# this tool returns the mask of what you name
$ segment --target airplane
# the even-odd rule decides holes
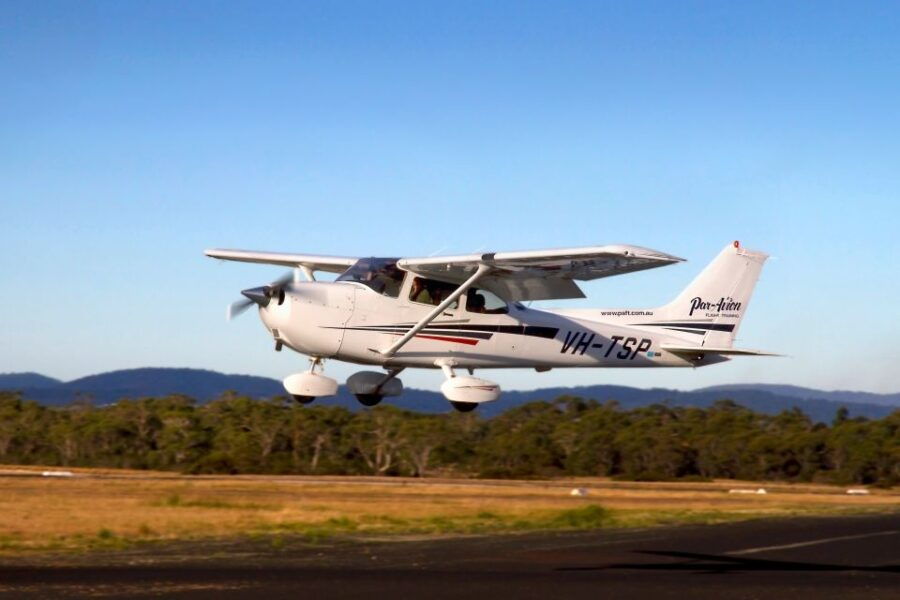
[[[684,262],[682,258],[638,246],[620,245],[418,258],[346,257],[220,249],[205,250],[205,255],[217,259],[291,267],[292,271],[268,285],[242,290],[243,298],[229,306],[229,319],[254,305],[278,352],[285,347],[310,358],[309,369],[284,378],[284,388],[297,402],[305,404],[337,393],[338,382],[322,373],[325,358],[379,367],[384,371],[357,371],[345,384],[363,406],[376,406],[383,398],[401,395],[404,386],[398,376],[406,368],[440,369],[446,377],[440,389],[453,408],[464,413],[500,397],[500,385],[474,375],[476,369],[527,368],[542,372],[556,368],[595,367],[605,368],[698,367],[729,361],[733,356],[778,356],[767,352],[736,348],[732,345],[767,255],[746,249],[737,241],[729,244],[671,303],[653,309],[539,309],[526,306],[525,302],[586,297],[576,283]],[[317,271],[338,274],[333,281],[316,280]]]

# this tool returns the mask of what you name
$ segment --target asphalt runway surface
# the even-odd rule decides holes
[[[760,520],[721,525],[565,533],[424,539],[347,541],[312,544],[294,539],[277,548],[258,542],[183,543],[113,553],[12,561],[0,563],[0,596],[12,598],[129,598],[133,597],[274,599],[279,598],[429,598],[502,599],[506,598],[565,599],[575,598],[794,599],[900,598],[900,514],[838,517]]]

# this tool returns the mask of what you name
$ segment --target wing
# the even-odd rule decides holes
[[[323,271],[337,273],[342,273],[357,262],[358,258],[270,252],[222,249],[209,249],[204,252],[206,256],[226,260],[277,265],[295,268],[300,267],[305,267],[315,271]]]
[[[585,281],[658,267],[683,261],[684,259],[641,247],[624,245],[603,246],[535,251],[506,252],[457,256],[401,259],[398,263],[399,267],[426,277],[457,283],[465,281],[479,264],[489,265],[492,269],[480,279],[478,286],[489,290],[508,301],[580,298],[585,296],[575,281]]]

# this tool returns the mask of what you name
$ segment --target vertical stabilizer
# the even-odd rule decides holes
[[[664,328],[686,334],[685,338],[694,341],[699,345],[727,348],[731,347],[764,263],[768,255],[742,248],[737,241],[725,247],[720,253],[673,302],[655,311],[656,315],[665,319]]]

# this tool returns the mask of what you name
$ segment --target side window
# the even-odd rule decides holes
[[[508,308],[507,303],[491,292],[483,289],[470,288],[467,293],[466,310],[469,312],[487,314],[504,314],[508,313]]]
[[[413,280],[410,290],[409,300],[413,302],[437,306],[453,292],[459,285],[439,281],[415,277]],[[459,303],[458,298],[449,308],[454,309],[458,308]]]

